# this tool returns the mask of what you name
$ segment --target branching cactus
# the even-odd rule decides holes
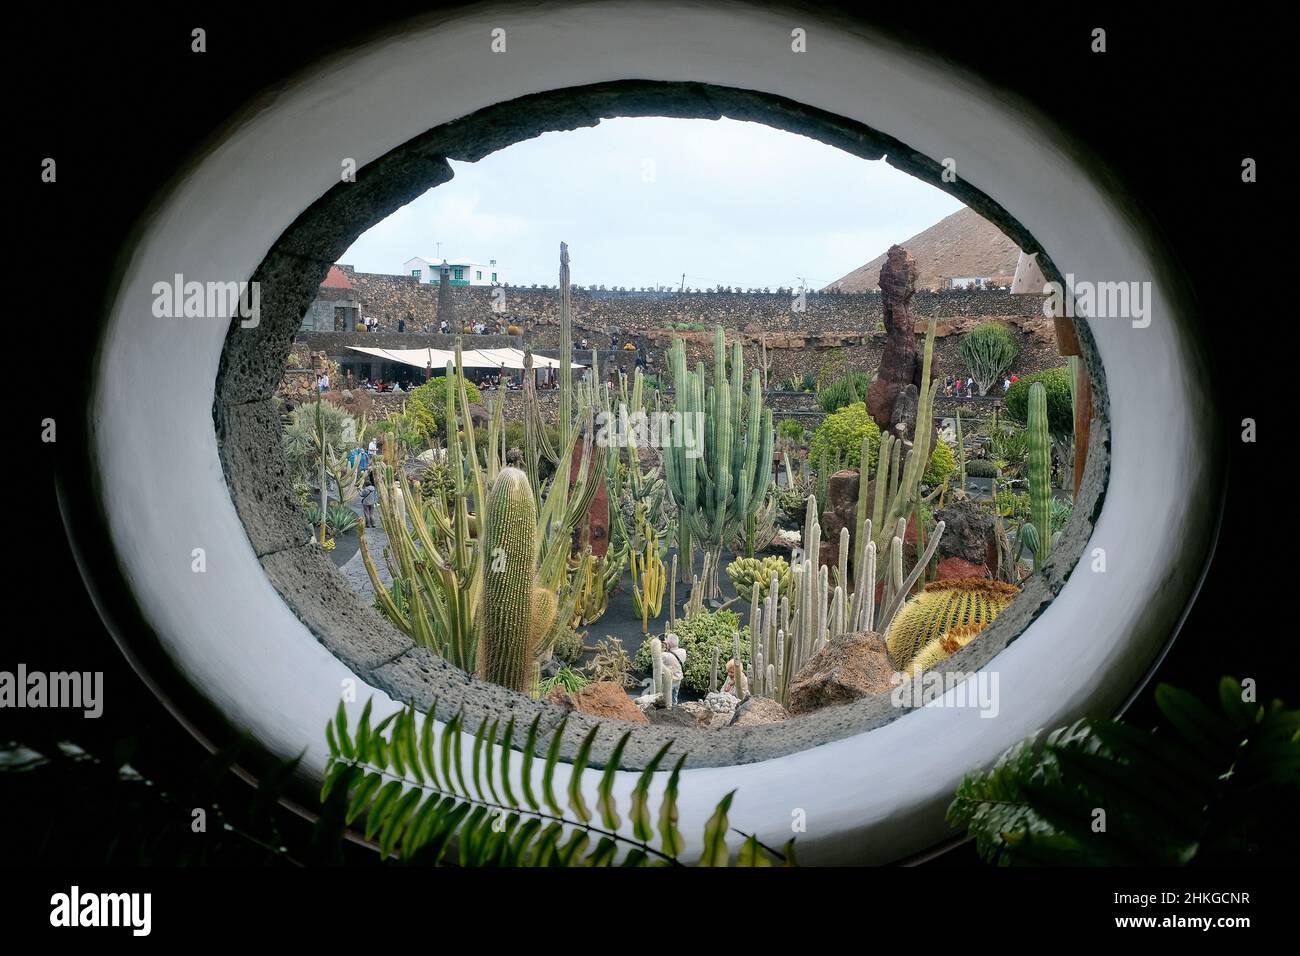
[[[1051,551],[1051,469],[1046,392],[1042,383],[1036,382],[1029,386],[1027,428],[1029,439],[1028,462],[1028,477],[1030,501],[1030,518],[1038,533],[1038,545],[1034,552],[1034,571],[1040,571]]]
[[[556,612],[553,594],[537,587],[537,507],[526,475],[520,469],[506,468],[500,471],[487,496],[483,526],[483,582],[482,634],[479,642],[478,677],[524,694],[532,690],[539,626],[548,631]],[[552,597],[548,606],[541,595]],[[549,606],[549,620],[542,620]]]
[[[704,366],[689,371],[683,341],[675,340],[671,355],[675,400],[672,440],[664,455],[667,486],[679,513],[678,551],[682,556],[683,581],[689,577],[691,544],[698,543],[712,559],[709,573],[704,579],[707,600],[718,600],[722,596],[718,578],[721,552],[725,544],[742,537],[750,548],[755,546],[756,513],[765,505],[771,474],[773,431],[771,410],[763,408],[761,381],[756,369],[751,376],[747,417],[745,413],[743,349],[738,341],[733,345],[729,377],[724,334],[720,326],[715,331],[713,379],[706,391]]]

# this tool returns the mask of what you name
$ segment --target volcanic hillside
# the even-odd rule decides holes
[[[1020,249],[995,226],[968,208],[964,208],[900,243],[915,257],[920,271],[916,285],[918,289],[948,288],[952,278],[983,277],[992,279],[998,284],[1009,284],[1014,275]],[[886,258],[883,253],[825,288],[856,292],[877,290],[880,270]]]

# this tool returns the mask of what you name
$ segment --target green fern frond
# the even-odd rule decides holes
[[[516,721],[485,717],[475,733],[467,776],[461,737],[465,731],[464,712],[456,713],[439,732],[435,718],[437,701],[419,724],[414,706],[395,712],[372,727],[372,705],[368,700],[351,735],[344,704],[325,728],[329,752],[320,799],[338,799],[344,821],[351,825],[364,817],[364,837],[377,843],[382,860],[394,855],[406,863],[437,863],[450,857],[461,866],[613,866],[677,865],[685,843],[678,827],[677,799],[685,756],[680,758],[669,775],[658,814],[658,846],[654,845],[649,802],[650,783],[672,745],[667,743],[641,772],[631,797],[632,838],[619,832],[624,823],[613,791],[629,731],[617,743],[599,778],[594,814],[583,793],[584,777],[599,727],[593,727],[584,738],[571,765],[566,812],[557,799],[554,782],[565,721],[561,721],[549,743],[541,777],[545,807],[536,797],[531,779],[539,734],[540,715],[529,725],[518,776],[511,772]],[[705,825],[700,865],[725,866],[731,861],[725,834],[734,791],[723,798]],[[744,866],[792,865],[792,843],[780,854],[745,834],[738,860]]]
[[[1239,681],[1223,677],[1218,688],[1220,715],[1187,692],[1161,684],[1154,695],[1165,725],[1149,733],[1115,721],[1084,720],[1051,733],[1044,741],[1037,734],[1011,747],[988,772],[967,775],[947,812],[951,826],[967,828],[982,859],[1000,864],[1185,865],[1195,862],[1255,862],[1271,854],[1279,860],[1293,858],[1296,840],[1286,838],[1300,792],[1300,711],[1286,710],[1279,700],[1266,707],[1253,703]]]

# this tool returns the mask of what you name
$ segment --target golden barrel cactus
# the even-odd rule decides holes
[[[904,605],[891,624],[886,638],[889,655],[898,670],[907,670],[923,648],[959,627],[985,627],[1004,609],[1019,592],[1015,586],[998,581],[976,578],[959,578],[932,582]]]
[[[913,658],[908,668],[908,675],[914,678],[941,662],[972,641],[987,625],[982,623],[971,625],[959,625],[950,629],[940,637],[926,644]]]

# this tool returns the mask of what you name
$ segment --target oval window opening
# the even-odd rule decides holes
[[[633,770],[670,738],[698,767],[762,760],[872,729],[969,682],[969,706],[997,712],[996,688],[980,671],[1049,604],[1083,551],[1105,482],[1105,394],[1086,325],[1050,317],[1052,263],[1021,226],[961,180],[950,161],[934,162],[867,128],[760,94],[682,84],[621,83],[524,98],[429,131],[337,185],[283,235],[258,269],[265,329],[229,336],[219,378],[217,423],[231,495],[273,585],[326,646],[358,674],[398,699],[490,715],[575,712],[611,723],[606,741],[639,727],[622,763]],[[278,438],[283,456],[249,454],[249,430]],[[607,119],[564,122],[576,102]]]

